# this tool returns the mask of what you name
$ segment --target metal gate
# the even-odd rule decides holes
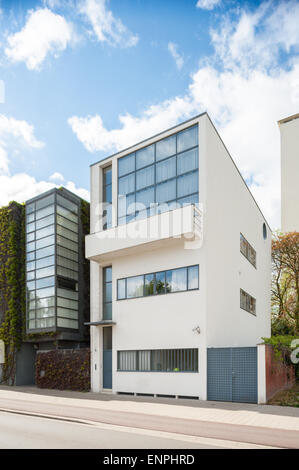
[[[239,348],[208,348],[207,353],[207,394],[208,400],[227,401],[250,403],[257,403],[257,347],[241,347]]]

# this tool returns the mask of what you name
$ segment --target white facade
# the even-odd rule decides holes
[[[283,232],[299,231],[299,186],[298,182],[299,168],[299,113],[284,119],[278,122],[280,130],[281,142],[281,227]]]
[[[103,319],[103,267],[112,265],[112,392],[143,393],[182,396],[193,396],[207,400],[207,348],[255,346],[265,337],[270,336],[270,284],[271,262],[271,231],[250,192],[208,116],[204,114],[93,165],[91,169],[91,234],[86,239],[86,255],[91,261],[91,323],[100,323]],[[118,159],[193,125],[198,125],[198,176],[199,212],[191,205],[141,220],[117,227],[117,211],[113,211],[111,228],[102,231],[99,205],[103,191],[103,168],[112,165],[112,206],[117,207],[118,175]],[[199,265],[199,289],[152,296],[117,300],[117,280],[139,275],[183,267]],[[183,372],[175,370],[167,372],[118,371],[117,366],[117,351],[172,349],[198,349],[198,372]],[[92,391],[103,390],[103,328],[103,324],[91,325]],[[241,232],[256,252],[256,269],[240,251],[240,236]],[[256,299],[256,315],[240,308],[240,288]],[[159,233],[146,232],[150,223],[161,229]]]

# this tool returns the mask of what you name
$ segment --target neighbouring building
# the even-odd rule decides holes
[[[299,231],[299,186],[298,182],[299,168],[299,113],[280,120],[278,123],[280,131],[281,145],[281,228],[283,232]]]
[[[91,317],[90,321],[91,357],[91,387],[94,392],[105,391],[143,395],[190,397],[203,399],[253,402],[265,400],[265,354],[260,354],[257,345],[263,337],[270,337],[271,230],[207,113],[203,114],[150,138],[91,166],[91,197],[90,234],[86,238],[86,257],[91,261]]]

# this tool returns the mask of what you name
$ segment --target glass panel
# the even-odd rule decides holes
[[[29,330],[30,329],[35,329],[35,320],[30,320],[28,323]]]
[[[144,280],[143,276],[134,276],[136,277],[127,278],[127,298],[140,297],[144,296],[143,295],[143,290]]]
[[[158,183],[176,176],[176,157],[173,157],[157,164],[156,167],[156,182]]]
[[[47,216],[54,213],[54,205],[52,205],[44,208],[36,212],[36,219],[39,219]]]
[[[57,213],[70,220],[76,223],[78,220],[78,215],[75,214],[66,209],[65,208],[58,205],[57,206]]]
[[[78,329],[78,321],[68,319],[60,318],[58,316],[57,321],[57,326],[59,327],[75,329]]]
[[[73,270],[78,271],[78,263],[68,259],[64,258],[58,256],[57,259],[57,264],[63,267],[68,268]]]
[[[35,249],[35,242],[30,242],[29,244],[28,242],[26,246],[27,252],[34,251]]]
[[[181,269],[170,270],[166,272],[166,291],[169,292],[174,292],[183,291],[187,290],[187,269],[185,268],[179,268]]]
[[[136,371],[136,351],[119,351],[118,354],[118,370],[125,371]]]
[[[106,320],[111,320],[112,318],[112,303],[107,303],[103,305],[103,319]]]
[[[78,311],[68,309],[59,307],[57,309],[57,315],[58,317],[62,317],[74,319],[78,319]]]
[[[59,235],[57,235],[57,244],[58,244],[64,247],[72,250],[76,252],[78,252],[78,243],[73,242]]]
[[[112,183],[112,166],[110,166],[103,169],[103,178],[104,184],[105,186],[113,184]]]
[[[32,204],[26,204],[26,213],[29,214],[33,212],[34,212],[35,208],[35,203],[30,203]]]
[[[146,275],[145,276],[145,283],[144,294],[145,296],[154,295],[154,293],[155,279],[154,274],[148,274]]]
[[[57,305],[60,307],[69,308],[74,310],[78,310],[78,301],[57,297]]]
[[[35,219],[35,214],[33,213],[29,214],[26,216],[26,223],[28,224],[34,221]]]
[[[156,200],[158,203],[161,202],[165,202],[170,201],[176,198],[176,181],[175,179],[173,180],[167,181],[156,186]]]
[[[27,272],[27,276],[26,277],[27,281],[31,281],[31,280],[35,279],[35,271],[30,271],[32,272]]]
[[[151,356],[150,351],[138,351],[138,370],[141,371],[150,371],[151,369]]]
[[[136,169],[139,169],[145,166],[149,165],[154,162],[155,154],[155,150],[154,145],[150,145],[136,152]]]
[[[57,290],[57,295],[61,297],[64,297],[69,299],[78,300],[78,292],[73,291],[65,289],[59,288]]]
[[[177,151],[178,153],[191,148],[197,145],[198,145],[198,128],[199,127],[195,126],[181,132],[177,134]]]
[[[156,273],[156,293],[159,294],[165,293],[165,272],[158,272],[160,273]]]
[[[104,286],[104,302],[112,302],[112,283],[106,283]]]
[[[107,328],[103,328],[103,349],[106,350],[111,350],[112,348],[112,327],[105,327]]]
[[[36,261],[36,269],[38,269],[53,265],[55,264],[55,258],[54,256],[50,256]]]
[[[112,185],[108,185],[104,187],[104,193],[103,202],[107,202],[111,203],[112,201]]]
[[[146,189],[136,192],[136,210],[142,210],[145,208],[149,207],[151,203],[154,203],[154,187]]]
[[[30,271],[35,269],[35,261],[30,261],[32,262],[27,263],[27,268],[26,266],[27,271]]]
[[[184,175],[185,176],[180,176],[177,181],[178,181],[178,197],[181,197],[190,194],[198,192],[198,171],[192,173]]]
[[[44,218],[37,221],[36,224],[36,229],[39,229],[45,227],[49,225],[54,224],[54,215],[50,215],[50,216]]]
[[[41,298],[46,297],[54,296],[55,294],[55,288],[53,287],[49,287],[51,288],[46,288],[36,291],[36,296],[37,300]]]
[[[66,268],[60,267],[62,266],[57,266],[57,274],[67,278],[72,278],[70,279],[78,280],[78,272],[76,272],[72,270]]]
[[[39,239],[50,236],[50,235],[54,234],[54,225],[41,229],[36,231],[36,239]],[[50,245],[52,243],[47,243],[47,245]]]
[[[34,223],[29,223],[26,228],[26,232],[28,233],[34,231],[35,229],[35,223],[33,222]]]
[[[180,199],[179,198],[177,202],[179,206],[180,207],[181,207],[185,205],[194,204],[198,204],[198,194],[194,194]]]
[[[54,266],[50,266],[45,268],[36,270],[36,279],[54,275],[55,273],[55,268]]]
[[[35,258],[35,253],[34,251],[30,253],[26,253],[26,260],[29,261],[34,260]]]
[[[49,245],[54,245],[54,235],[41,239],[36,242],[36,249],[39,249]]]
[[[135,153],[128,155],[119,159],[118,162],[118,176],[122,176],[131,172],[135,170]]]
[[[50,255],[54,255],[55,249],[54,245],[47,247],[36,251],[36,257],[37,259],[49,256]]]
[[[34,290],[35,290],[35,281],[29,281],[31,282],[27,282],[26,285],[26,286],[29,291]]]
[[[72,232],[78,233],[78,224],[71,221],[62,216],[57,214],[57,223],[64,227],[69,228],[67,229],[74,231]]]
[[[74,261],[78,262],[78,254],[63,247],[57,246],[57,254],[60,256],[62,256],[71,260]]]
[[[36,320],[36,328],[38,329],[43,328],[47,328],[54,327],[55,325],[55,319],[54,317],[52,318],[46,318],[38,320]]]
[[[136,190],[137,190],[150,186],[154,184],[154,166],[151,166],[144,169],[140,170],[136,172]]]
[[[42,308],[37,310],[36,313],[36,318],[42,318],[53,317],[55,314],[55,309],[51,307],[52,308]]]
[[[199,267],[197,266],[191,266],[193,267],[188,267],[188,290],[197,289],[199,288]]]
[[[178,155],[177,160],[177,174],[179,175],[190,171],[198,168],[198,151],[197,149],[193,149]]]
[[[126,297],[126,279],[120,279],[117,281],[118,285],[117,291],[118,299],[125,299]]]
[[[67,209],[71,212],[75,214],[79,213],[78,212],[78,205],[71,201],[65,198],[60,195],[57,195],[57,203]]]
[[[104,278],[105,282],[112,282],[112,267],[108,267],[104,268]]]
[[[119,196],[118,201],[118,211],[119,217],[124,216],[127,214],[135,213],[135,194],[131,194],[133,195],[125,196]]]
[[[118,185],[119,196],[120,195],[125,195],[129,193],[131,193],[135,191],[135,173],[119,178]]]
[[[37,201],[36,202],[36,210],[38,210],[50,205],[54,203],[54,194],[52,194],[48,196],[41,199]]]
[[[40,279],[36,281],[36,287],[37,289],[46,287],[53,286],[55,283],[55,278],[53,277],[45,277],[47,278]]]
[[[29,242],[30,242],[35,240],[35,232],[31,232],[31,233],[26,234],[26,241]]]
[[[58,235],[61,235],[68,239],[73,241],[76,242],[78,241],[78,234],[77,234],[72,231],[68,230],[68,229],[63,227],[59,225],[58,224],[56,229]]]
[[[50,297],[46,298],[38,298],[36,301],[36,308],[43,308],[54,307],[55,305],[55,297]]]
[[[156,161],[166,158],[175,154],[176,152],[176,135],[175,135],[168,138],[162,140],[156,143]]]

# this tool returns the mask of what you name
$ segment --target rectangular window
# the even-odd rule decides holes
[[[176,269],[136,276],[120,279],[117,282],[117,299],[120,300],[168,293],[199,289],[199,268],[198,264],[193,266],[185,267]]]
[[[103,268],[103,320],[112,320],[112,267],[110,266],[108,267]]]
[[[256,315],[256,299],[246,292],[244,290],[240,289],[240,307],[245,310],[254,315]]]
[[[254,267],[256,267],[256,252],[254,249],[242,234],[241,232],[240,235],[240,250],[241,252]]]
[[[156,161],[161,160],[170,156],[175,155],[176,151],[176,135],[169,137],[160,141],[156,143]]]
[[[198,349],[160,349],[158,350],[146,350],[124,351],[118,351],[117,356],[117,370],[130,372],[135,371],[160,372],[198,372]]]
[[[103,227],[104,231],[112,226],[112,167],[110,164],[110,166],[103,169],[103,205],[104,203],[103,220],[104,220]]]

